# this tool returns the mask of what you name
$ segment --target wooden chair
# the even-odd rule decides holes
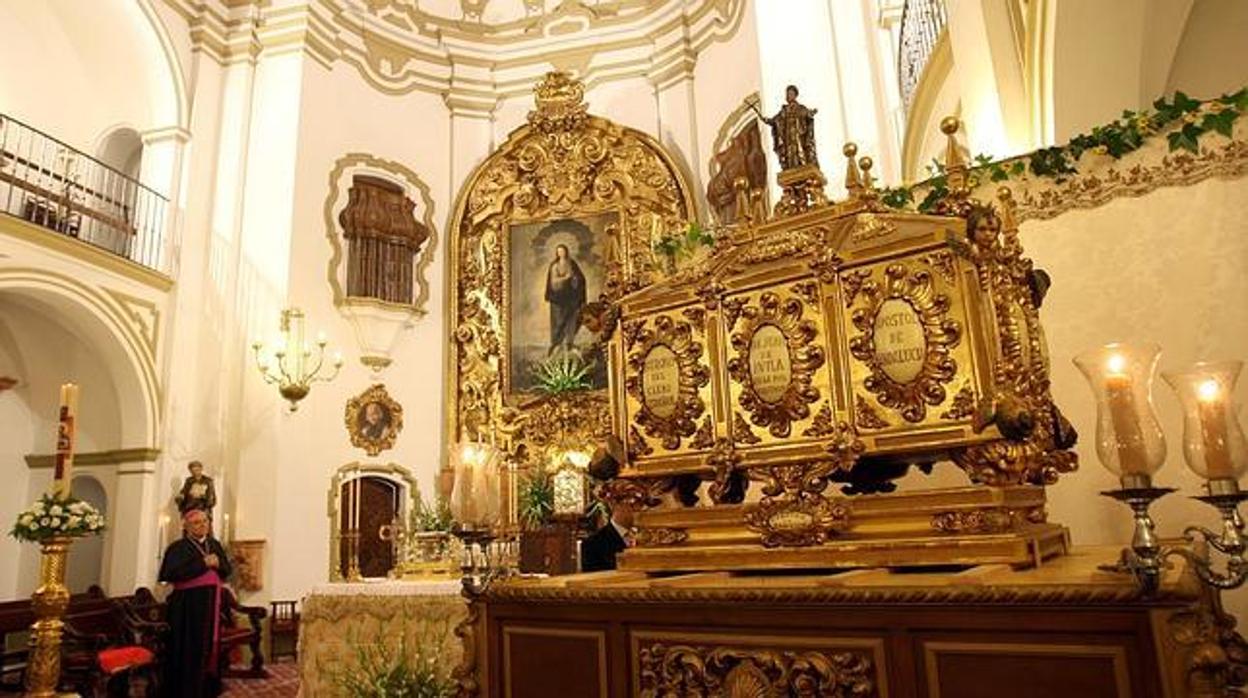
[[[268,675],[264,668],[264,657],[261,650],[262,636],[262,621],[267,615],[267,610],[261,607],[241,605],[228,587],[222,590],[222,623],[219,642],[219,675],[223,677],[266,678]],[[231,665],[230,655],[236,649],[246,645],[250,650],[251,656],[250,668],[243,670],[234,670]],[[238,616],[246,617],[247,625],[238,624]]]
[[[275,661],[279,656],[286,656],[297,657],[298,649],[298,633],[300,616],[296,601],[282,600],[284,601],[272,601],[270,605],[269,635],[270,659]],[[285,640],[284,647],[280,654],[277,648],[279,639]]]

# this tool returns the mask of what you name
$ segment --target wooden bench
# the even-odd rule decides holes
[[[72,596],[66,613],[62,644],[61,688],[85,695],[99,695],[107,690],[107,683],[116,676],[134,672],[145,674],[150,686],[154,686],[158,672],[159,643],[163,628],[160,624],[139,622],[128,617],[123,608],[133,597],[107,598],[97,586],[86,593]],[[35,619],[30,599],[0,603],[0,634],[4,639],[4,651],[0,658],[0,690],[22,691],[29,652],[26,642],[29,628]],[[135,667],[133,658],[119,664],[115,650],[124,647],[142,648],[147,652]]]

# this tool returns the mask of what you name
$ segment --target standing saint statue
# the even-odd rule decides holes
[[[192,510],[201,510],[206,512],[210,518],[216,503],[216,496],[212,478],[203,474],[203,464],[198,461],[192,461],[187,465],[191,475],[185,479],[180,492],[175,498],[180,514],[184,514]]]
[[[573,349],[575,336],[580,326],[580,311],[587,301],[586,278],[576,261],[570,255],[569,248],[564,244],[560,244],[556,247],[555,256],[548,268],[545,292],[545,299],[550,305],[550,343],[547,355],[554,353],[557,349],[562,348],[569,351]]]
[[[813,121],[817,110],[806,107],[797,101],[798,89],[794,84],[786,87],[786,102],[774,117],[761,116],[771,129],[774,148],[783,171],[809,165],[817,166]]]

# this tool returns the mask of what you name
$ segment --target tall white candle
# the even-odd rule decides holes
[[[76,420],[79,388],[76,384],[68,383],[61,386],[56,447],[54,478],[49,492],[60,499],[70,496],[73,460],[76,438]]]

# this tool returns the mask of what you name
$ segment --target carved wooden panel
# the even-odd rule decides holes
[[[814,640],[795,637],[772,637],[752,635],[661,633],[638,632],[632,636],[634,680],[641,698],[664,698],[668,696],[728,696],[746,698],[781,696],[850,696],[868,698],[886,695],[881,686],[883,642],[874,640],[821,638]]]

